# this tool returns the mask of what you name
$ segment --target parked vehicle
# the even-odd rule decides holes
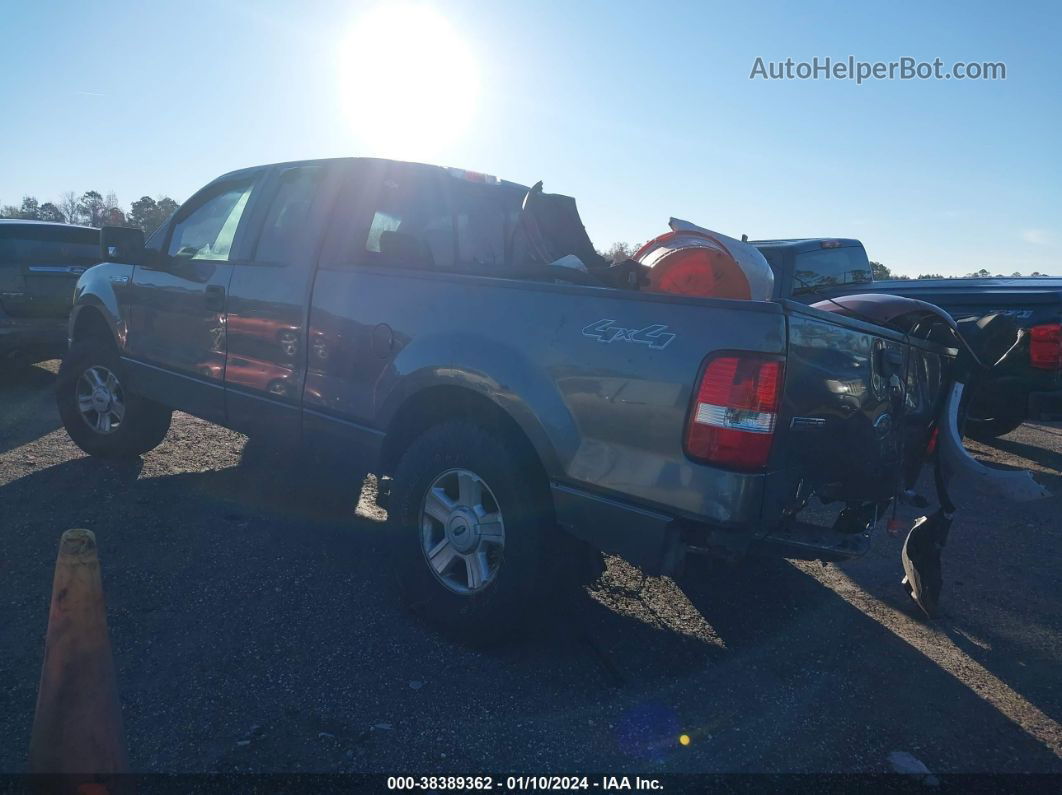
[[[806,238],[750,241],[764,256],[775,275],[774,298],[779,299],[788,298],[813,304],[827,296],[871,289],[873,284],[872,269],[862,242],[854,239],[834,238]]]
[[[640,291],[596,255],[571,199],[468,172],[368,158],[266,165],[225,174],[198,192],[144,244],[133,230],[105,228],[101,240],[108,259],[79,279],[70,327],[71,346],[56,384],[59,409],[69,435],[84,451],[99,457],[136,456],[161,443],[175,408],[258,437],[329,454],[339,471],[390,474],[389,521],[400,539],[395,567],[407,599],[438,622],[475,638],[506,629],[554,588],[577,539],[593,548],[622,555],[652,573],[675,573],[688,551],[736,557],[754,550],[807,559],[841,560],[863,554],[881,511],[920,467],[948,385],[953,347],[791,301],[704,299]],[[813,495],[844,507],[834,527],[813,525],[802,512]]]
[[[61,356],[66,350],[67,323],[76,281],[83,272],[100,260],[99,229],[47,222],[2,219],[0,223],[0,367],[27,364]]]
[[[859,240],[815,238],[800,240],[754,241],[776,274],[776,294],[811,303],[846,293],[886,293],[924,300],[944,309],[971,333],[978,334],[976,321],[994,314],[1004,314],[1027,332],[1016,350],[976,385],[965,408],[964,433],[979,439],[993,438],[1012,431],[1027,420],[1062,419],[1062,278],[980,278],[874,281],[866,254]]]

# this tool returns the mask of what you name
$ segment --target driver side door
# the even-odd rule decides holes
[[[262,171],[254,170],[235,174],[212,183],[183,205],[170,222],[160,250],[151,254],[146,264],[135,267],[130,292],[129,323],[126,347],[132,385],[138,393],[212,421],[225,422],[224,380],[226,355],[226,298],[234,260],[239,259],[249,212]]]

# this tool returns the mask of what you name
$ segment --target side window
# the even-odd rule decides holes
[[[0,266],[26,264],[93,265],[99,262],[99,234],[98,230],[69,226],[13,225],[6,229],[0,226]]]
[[[372,265],[397,268],[452,269],[454,264],[454,218],[443,192],[440,173],[435,168],[400,164],[386,164],[361,175],[361,180],[352,180],[345,186],[321,260],[326,266],[345,265]]]
[[[254,184],[253,179],[224,186],[212,193],[187,214],[181,213],[173,229],[168,251],[172,257],[202,260],[228,261],[239,223],[245,209]]]
[[[255,251],[254,262],[284,264],[292,261],[300,252],[303,239],[301,233],[305,230],[315,196],[324,174],[324,169],[319,166],[289,168],[282,176],[280,186],[270,205]]]

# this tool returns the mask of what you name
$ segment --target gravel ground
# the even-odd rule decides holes
[[[370,504],[352,522],[314,490],[295,488],[280,470],[262,479],[240,464],[244,436],[177,414],[167,441],[135,466],[106,465],[83,457],[61,429],[51,396],[55,364],[48,362],[0,385],[0,771],[20,771],[25,765],[58,538],[69,527],[88,527],[97,534],[131,764],[136,771],[367,771],[397,773],[565,772],[887,771],[890,752],[909,752],[935,772],[1062,772],[1062,607],[1060,496],[1026,506],[1001,505],[979,494],[956,494],[962,509],[945,556],[945,589],[940,619],[924,622],[899,586],[901,539],[881,535],[865,559],[838,566],[767,560],[733,566],[696,565],[677,581],[650,577],[614,558],[603,577],[515,644],[493,652],[470,651],[432,633],[402,611],[376,554],[388,539]],[[1062,425],[1028,424],[991,445],[972,445],[986,461],[1032,468],[1049,488],[1062,495]]]

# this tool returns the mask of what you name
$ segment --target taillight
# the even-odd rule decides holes
[[[1033,367],[1041,369],[1062,369],[1062,323],[1051,323],[1030,327],[1030,362]]]
[[[757,471],[766,466],[773,439],[782,385],[782,361],[758,354],[730,354],[713,357],[705,368],[689,418],[685,442],[686,452],[690,457],[722,466],[745,471]]]
[[[929,438],[925,452],[926,456],[932,455],[937,449],[939,433],[939,427],[934,427]]]

